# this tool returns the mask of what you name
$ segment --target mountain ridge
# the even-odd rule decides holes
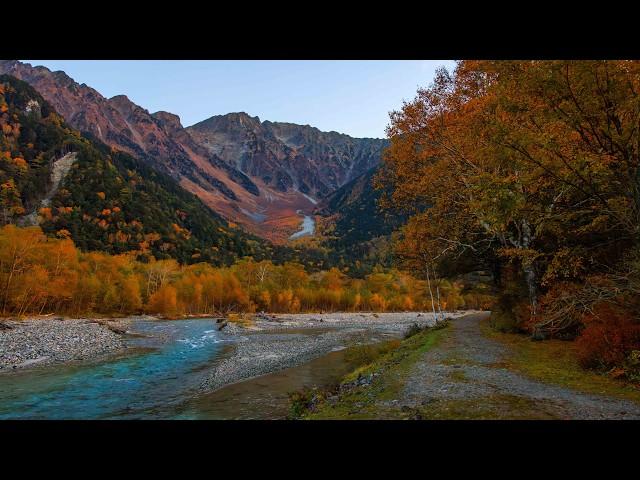
[[[245,112],[216,115],[185,128],[176,114],[163,111],[152,113],[133,102],[124,94],[107,98],[88,85],[77,83],[63,71],[53,72],[46,67],[10,60],[0,62],[0,73],[8,73],[33,85],[74,128],[88,133],[106,144],[139,158],[155,168],[173,177],[182,187],[198,196],[205,204],[228,220],[238,224],[250,232],[278,243],[285,243],[302,219],[298,212],[310,213],[319,199],[327,195],[379,162],[381,153],[388,143],[383,139],[357,139],[338,132],[323,132],[315,127],[287,122],[261,121]]]
[[[114,254],[133,252],[142,257],[174,258],[183,263],[206,261],[218,265],[232,263],[236,258],[248,255],[264,258],[286,254],[265,241],[235,228],[168,176],[125,152],[113,149],[98,140],[71,128],[40,94],[27,83],[8,75],[0,75],[0,170],[2,223],[37,224],[49,235],[71,238],[84,251],[98,250]],[[55,172],[55,163],[72,154],[73,158],[62,172]]]

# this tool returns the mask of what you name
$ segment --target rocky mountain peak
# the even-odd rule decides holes
[[[252,117],[244,112],[234,112],[229,114],[213,116],[188,128],[193,130],[210,131],[219,131],[231,133],[234,132],[238,133],[253,132],[257,132],[261,130],[262,124],[258,116]]]
[[[153,117],[160,121],[162,125],[166,128],[168,128],[172,131],[183,129],[179,115],[164,111],[159,111],[152,114]]]
[[[251,176],[260,178],[264,183],[284,192],[294,190],[316,198],[323,197],[379,163],[382,150],[387,144],[384,139],[359,139],[335,132],[323,132],[312,126],[268,121],[260,122],[259,117],[252,117],[243,111],[211,117],[186,129],[195,141],[226,162]]]

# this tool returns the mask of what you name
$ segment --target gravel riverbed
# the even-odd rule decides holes
[[[231,355],[219,362],[202,385],[202,390],[211,391],[229,384],[302,364],[333,351],[358,343],[365,343],[382,340],[386,337],[400,337],[412,324],[416,323],[422,326],[433,325],[435,321],[432,314],[423,312],[407,312],[405,313],[377,313],[285,314],[274,315],[269,319],[259,319],[250,328],[243,328],[231,323],[222,331],[226,339],[234,342],[234,349]],[[449,318],[460,316],[464,312],[446,313]]]
[[[424,312],[406,312],[402,313],[346,313],[258,315],[250,327],[242,327],[230,321],[219,334],[233,346],[228,355],[213,366],[212,371],[202,385],[202,390],[211,391],[231,383],[299,365],[331,352],[354,344],[379,341],[392,337],[399,337],[414,323],[424,326],[434,324],[433,314]],[[22,320],[3,320],[0,330],[0,372],[80,360],[93,359],[127,349],[123,333],[133,333],[127,330],[132,320],[143,317],[120,319],[67,319],[47,317]],[[463,312],[447,313],[448,317],[460,316]]]
[[[126,322],[120,320],[112,321],[81,319],[47,319],[3,320],[3,327],[0,331],[0,372],[35,366],[79,360],[85,360],[125,349],[122,333],[126,330]]]

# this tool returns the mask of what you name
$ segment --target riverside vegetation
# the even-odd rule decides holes
[[[382,200],[411,214],[398,245],[398,254],[405,267],[417,275],[448,276],[457,271],[481,267],[494,273],[499,292],[491,324],[500,331],[526,333],[539,340],[552,338],[574,340],[580,365],[638,382],[640,346],[640,66],[639,61],[459,61],[454,73],[441,69],[430,87],[418,90],[417,97],[392,114],[387,133],[391,140],[377,184],[387,193]]]

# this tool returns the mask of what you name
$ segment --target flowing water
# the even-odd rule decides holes
[[[288,411],[288,393],[305,387],[322,386],[334,383],[351,369],[342,351],[334,352],[303,365],[224,387],[212,393],[202,394],[198,388],[217,361],[223,358],[231,351],[232,342],[223,340],[211,318],[173,321],[135,320],[130,328],[140,336],[127,337],[128,349],[126,353],[95,361],[35,368],[0,375],[0,419],[172,419],[285,418]],[[304,332],[311,335],[322,332]]]
[[[140,320],[134,323],[131,329],[145,336],[126,339],[132,352],[97,362],[39,368],[28,371],[0,375],[0,418],[67,419],[156,418],[170,418],[176,406],[195,393],[206,372],[201,367],[213,361],[224,352],[224,344],[219,337],[213,321],[205,319],[169,321]]]
[[[309,215],[304,215],[303,221],[301,227],[301,229],[290,236],[290,239],[296,239],[304,236],[313,235],[315,230],[315,221],[313,217]],[[296,213],[301,214],[301,210]]]

